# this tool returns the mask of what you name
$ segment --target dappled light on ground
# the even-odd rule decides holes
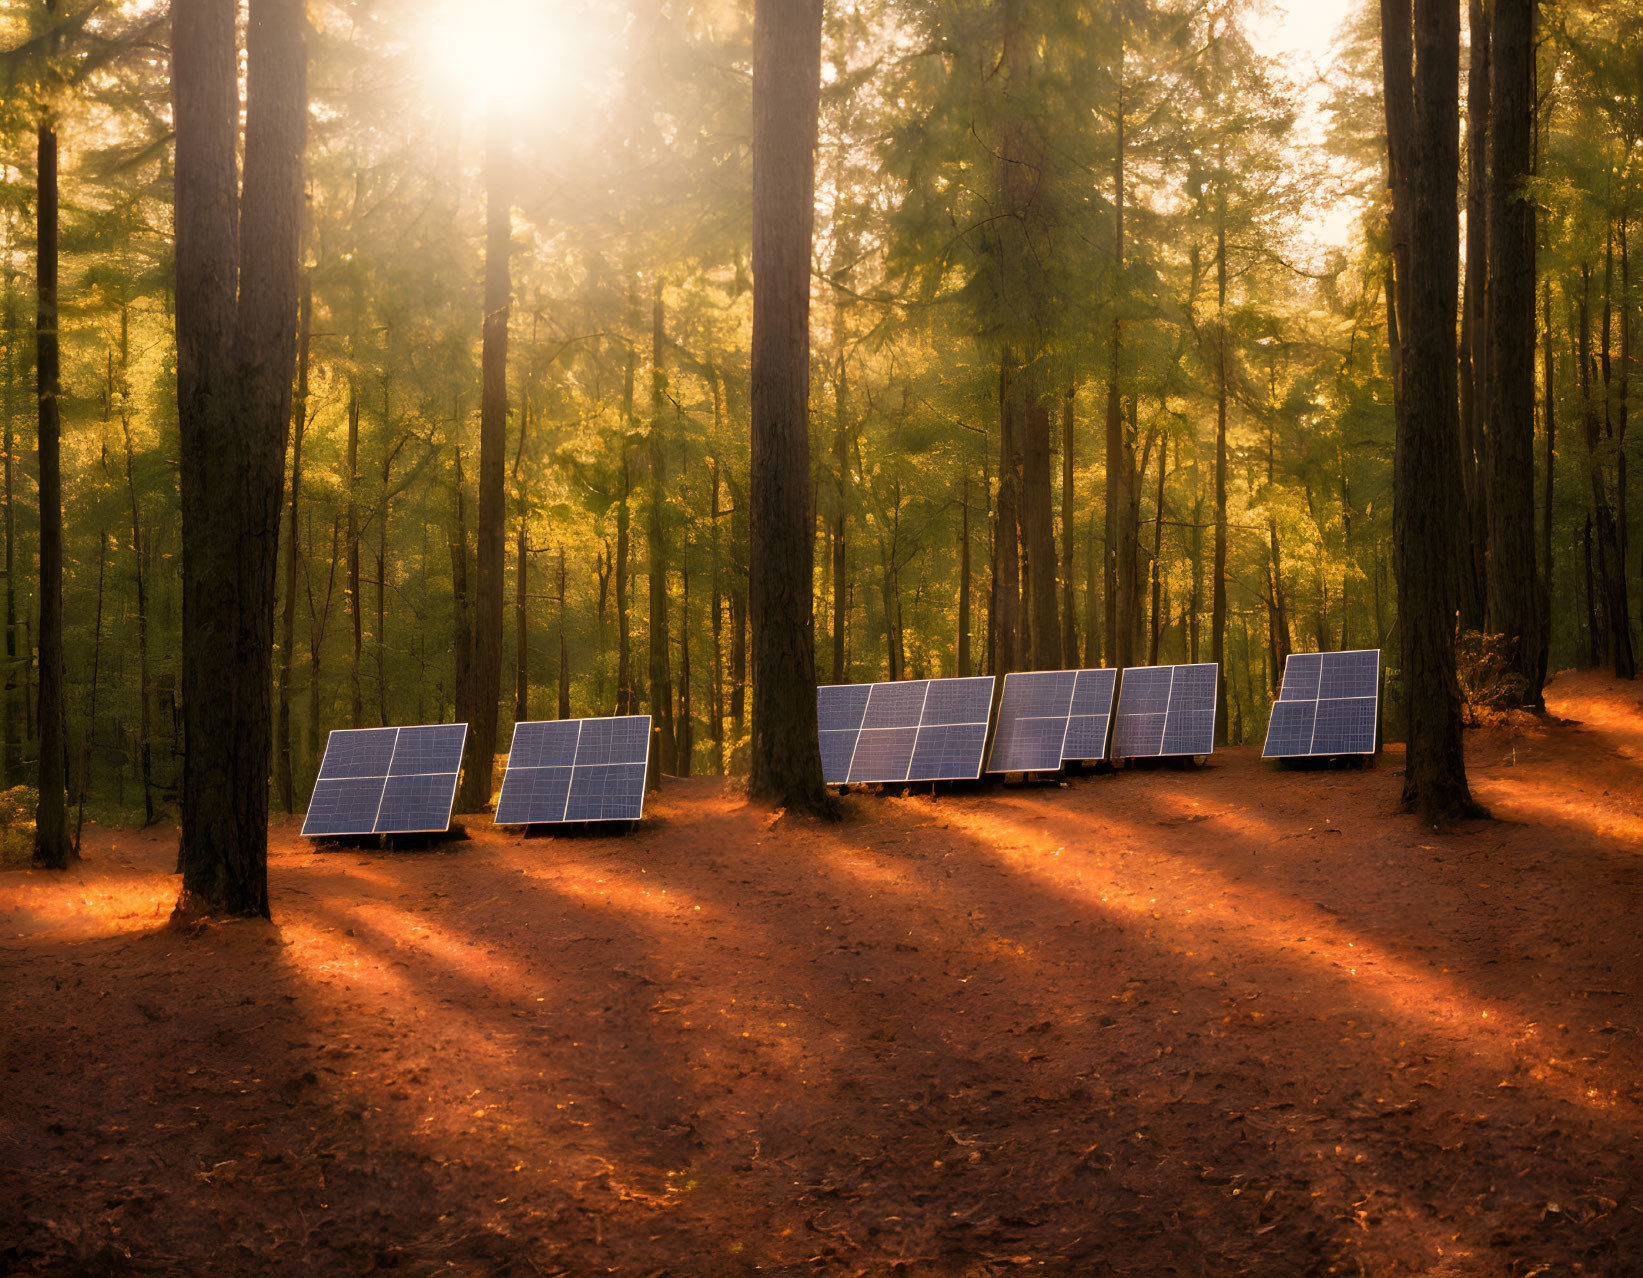
[[[471,819],[470,836],[415,853],[312,848],[280,823],[271,870],[277,922],[157,931],[175,890],[173,842],[116,835],[62,881],[21,870],[0,876],[0,993],[8,1087],[0,1139],[0,1261],[20,1271],[136,1264],[200,1271],[487,1273],[1016,1272],[1391,1274],[1625,1273],[1643,1247],[1638,913],[1643,872],[1620,829],[1638,794],[1643,715],[1629,686],[1565,675],[1546,721],[1468,734],[1476,790],[1505,819],[1434,833],[1395,811],[1400,779],[1390,754],[1366,771],[1283,772],[1238,749],[1195,771],[1127,770],[1053,786],[849,799],[837,826],[777,818],[713,779],[666,783],[631,838],[524,838]]]

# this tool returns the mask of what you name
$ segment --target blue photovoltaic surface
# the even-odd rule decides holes
[[[1207,755],[1213,752],[1218,667],[1212,663],[1125,668],[1119,688],[1111,754],[1114,758]]]
[[[448,828],[467,729],[467,724],[444,724],[336,731],[329,733],[326,753],[304,822],[303,833],[307,837],[395,832],[437,832]]]
[[[818,726],[824,778],[830,784],[889,782],[974,778],[980,774],[994,680],[992,676],[961,679],[941,679],[855,685],[829,685],[818,688]]]
[[[1066,760],[1103,758],[1117,672],[1106,668],[1074,671],[1015,672],[1006,675],[988,769],[992,772],[1057,771]]]
[[[493,822],[502,825],[641,819],[643,812],[651,723],[649,715],[517,723]]]
[[[1377,739],[1380,650],[1355,650],[1330,653],[1291,654],[1286,661],[1279,699],[1273,705],[1262,757],[1277,758],[1374,753]]]

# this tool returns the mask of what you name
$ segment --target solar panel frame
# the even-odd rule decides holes
[[[1214,722],[1219,673],[1216,663],[1184,663],[1176,665],[1129,667],[1122,671],[1114,710],[1109,758],[1117,759],[1204,756],[1214,753]]]
[[[647,789],[651,720],[650,714],[516,722],[493,821],[497,825],[567,824],[588,821],[635,821],[642,820]],[[550,815],[556,804],[560,815]],[[515,762],[518,755],[530,762]]]
[[[970,677],[819,686],[817,691],[819,743],[826,784],[891,784],[919,781],[976,779],[982,772],[995,676]],[[964,770],[973,749],[974,771]]]
[[[449,829],[468,727],[467,723],[407,725],[365,729],[332,729],[301,832],[304,838],[385,833],[438,833]],[[390,806],[390,792],[406,797],[402,806]],[[444,821],[437,824],[439,795],[443,794]],[[431,766],[454,758],[455,769]],[[409,810],[418,814],[415,818],[402,815]],[[372,813],[368,823],[363,817],[367,809]]]
[[[1072,759],[1105,759],[1119,672],[1107,666],[1054,671],[1007,672],[986,771],[993,773],[1057,771]],[[1100,721],[1098,750],[1068,752],[1074,742],[1087,744],[1092,727],[1086,721]],[[1030,734],[1032,751],[1018,754],[1017,732]],[[1092,713],[1104,701],[1105,711]],[[1042,713],[1023,714],[1023,709]],[[1106,684],[1104,696],[1099,686]]]
[[[1265,759],[1319,758],[1374,754],[1379,746],[1379,705],[1382,650],[1377,648],[1323,653],[1290,654],[1286,661],[1278,699],[1274,702],[1261,757]]]

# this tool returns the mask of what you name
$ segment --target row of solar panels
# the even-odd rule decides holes
[[[331,731],[302,832],[306,837],[442,831],[448,829],[468,726],[464,724]],[[500,825],[635,820],[642,818],[651,721],[648,715],[516,723],[494,821]]]
[[[1210,663],[1115,669],[1010,673],[1006,676],[987,771],[1000,773],[1056,771],[1069,761],[1210,754],[1213,747],[1218,668]],[[828,784],[885,783],[976,778],[982,771],[995,679],[986,677],[822,686],[818,691],[819,745]],[[432,832],[448,829],[467,731],[466,723],[332,731],[302,831],[307,836]],[[636,820],[643,814],[651,719],[648,715],[516,723],[494,821],[498,825]],[[1279,699],[1274,705],[1262,756],[1283,758],[1374,753],[1378,720],[1379,650],[1296,655],[1287,660]]]
[[[1218,666],[1192,664],[1114,669],[1007,673],[986,770],[995,773],[1056,771],[1069,761],[1207,755],[1213,752]],[[887,783],[976,778],[981,774],[995,680],[987,676],[819,687],[818,724],[824,779],[830,784]],[[1287,659],[1280,700],[1274,705],[1263,757],[1281,758],[1374,753],[1378,720],[1379,649],[1322,654],[1298,654]]]

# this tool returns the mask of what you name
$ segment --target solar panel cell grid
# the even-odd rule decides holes
[[[1286,661],[1279,700],[1274,703],[1262,756],[1280,758],[1374,753],[1377,738],[1380,650],[1355,650],[1335,653],[1292,654]]]
[[[402,832],[431,832],[447,829],[467,730],[465,723],[375,729],[337,730],[328,735],[326,752],[302,831],[308,836]]]
[[[940,679],[858,685],[825,685],[817,689],[819,741],[825,778],[828,784],[888,782],[965,778],[979,775],[994,681],[990,676],[964,679]]]
[[[1196,663],[1184,665],[1130,668],[1123,671],[1113,731],[1112,755],[1116,758],[1205,755],[1213,751],[1218,668],[1214,663]]]
[[[1006,676],[988,767],[991,772],[1030,772],[1059,770],[1066,760],[1103,757],[1116,670],[1092,669],[1079,671],[1014,672]]]
[[[546,824],[574,821],[638,820],[642,817],[650,737],[650,716],[637,716],[517,723],[494,819],[497,825]]]

